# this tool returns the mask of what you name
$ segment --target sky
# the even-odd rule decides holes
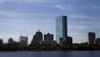
[[[100,0],[0,0],[0,39],[3,39],[5,43],[9,41],[8,40],[11,36],[15,41],[19,41],[19,39],[20,35],[24,35],[24,36],[28,35],[29,39],[29,43],[31,42],[32,38],[36,31],[37,33],[38,29],[42,32],[43,32],[43,34],[51,33],[55,35],[56,34],[55,29],[55,21],[56,17],[64,15],[64,16],[68,16],[68,32],[69,36],[73,37],[73,42],[75,43],[79,43],[88,41],[88,32],[95,32],[97,36],[98,39],[100,36]]]

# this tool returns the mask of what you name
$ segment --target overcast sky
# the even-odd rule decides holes
[[[97,37],[100,37],[100,0],[0,0],[0,38],[4,40],[4,42],[7,42],[9,37],[14,37],[12,38],[16,41],[19,41],[19,36],[22,35],[28,35],[29,37],[29,43],[32,39],[32,37],[39,28],[41,32],[46,33],[51,32],[49,33],[55,34],[55,20],[57,16],[61,16],[63,15],[68,16],[68,28],[69,36],[72,36],[73,38],[73,42],[79,43],[82,42],[86,42],[88,38],[87,36],[88,32],[95,32],[97,33]]]

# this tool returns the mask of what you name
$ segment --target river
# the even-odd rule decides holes
[[[100,57],[100,51],[33,51],[31,52],[27,51],[24,51],[20,52],[0,52],[0,57]]]

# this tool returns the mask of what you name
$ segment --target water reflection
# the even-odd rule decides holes
[[[100,51],[62,51],[64,52],[58,51],[43,51],[39,52],[0,52],[0,57],[100,57]]]

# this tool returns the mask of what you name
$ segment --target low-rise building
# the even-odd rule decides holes
[[[28,37],[26,36],[20,36],[20,45],[28,45]]]

